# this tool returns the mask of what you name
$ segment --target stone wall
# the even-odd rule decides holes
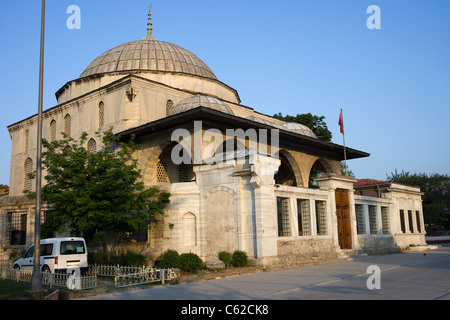
[[[401,252],[400,248],[397,244],[392,235],[387,235],[385,236],[359,236],[358,241],[361,249],[366,253],[372,255],[388,254]]]

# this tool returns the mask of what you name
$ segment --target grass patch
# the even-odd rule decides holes
[[[34,300],[41,299],[49,294],[51,290],[49,290],[44,287],[44,291],[37,293],[30,291],[30,283],[26,282],[19,282],[11,280],[0,280],[0,300]]]

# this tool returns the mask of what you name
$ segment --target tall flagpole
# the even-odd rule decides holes
[[[345,138],[344,121],[343,111],[341,108],[340,122],[341,128],[341,132],[343,135],[343,141],[344,151],[345,169],[345,175],[349,174],[348,173],[347,164],[346,145],[345,142]]]
[[[39,82],[38,120],[37,127],[37,146],[36,169],[36,193],[35,216],[34,266],[31,282],[31,291],[38,291],[42,290],[42,282],[40,266],[40,238],[41,202],[41,187],[42,165],[41,161],[42,155],[42,120],[43,98],[43,82],[44,60],[44,46],[45,24],[45,0],[42,0],[41,25],[40,57]]]

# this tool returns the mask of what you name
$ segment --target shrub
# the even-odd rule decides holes
[[[204,267],[203,261],[201,259],[197,254],[193,253],[184,253],[180,255],[180,268],[182,271],[189,272],[196,272]]]
[[[234,266],[238,267],[242,267],[247,266],[248,262],[247,254],[243,251],[237,250],[235,250],[232,255],[232,262]]]
[[[229,266],[232,259],[232,255],[228,252],[224,251],[222,251],[218,253],[218,257],[220,261],[224,262],[225,266],[227,267]]]
[[[169,249],[164,252],[160,258],[161,259],[158,263],[158,267],[166,269],[175,268],[180,268],[180,256],[177,251]]]

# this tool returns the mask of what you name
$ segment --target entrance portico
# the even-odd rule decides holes
[[[322,175],[315,180],[320,184],[320,189],[328,191],[329,197],[329,210],[330,214],[329,218],[331,222],[331,236],[337,253],[350,249],[357,250],[359,249],[357,237],[355,208],[354,199],[353,184],[358,180],[349,177],[328,173]]]

